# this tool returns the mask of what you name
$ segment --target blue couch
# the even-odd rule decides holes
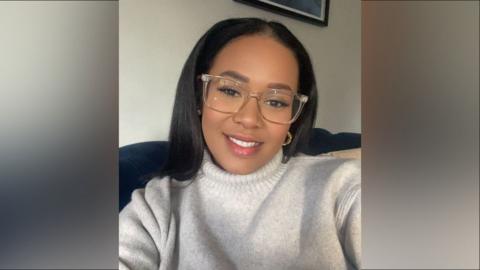
[[[124,146],[119,149],[119,209],[121,210],[130,200],[131,194],[135,189],[144,187],[150,175],[161,167],[166,159],[168,148],[168,142],[164,141],[152,141],[148,142],[142,142]],[[309,155],[316,155],[329,152],[357,148],[361,147],[361,135],[357,133],[341,133],[333,134],[324,129],[318,128],[314,128],[309,142],[305,148],[299,151]]]

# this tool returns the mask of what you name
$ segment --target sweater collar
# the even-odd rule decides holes
[[[268,163],[251,174],[243,175],[233,174],[226,171],[216,165],[213,161],[209,153],[205,150],[202,166],[202,173],[205,179],[215,185],[238,187],[243,186],[250,186],[260,184],[272,183],[279,179],[286,169],[286,164],[282,163],[283,153],[281,149]]]

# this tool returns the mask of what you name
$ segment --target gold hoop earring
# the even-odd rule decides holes
[[[291,143],[291,142],[293,138],[292,134],[291,134],[289,130],[287,133],[287,141],[282,144],[284,146],[285,146]]]

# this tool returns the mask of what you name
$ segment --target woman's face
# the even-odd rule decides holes
[[[269,122],[262,118],[258,107],[256,98],[249,98],[246,104],[237,113],[227,114],[216,111],[204,105],[202,111],[202,128],[205,141],[216,163],[228,172],[236,174],[248,174],[257,170],[269,162],[281,148],[286,138],[290,125]],[[261,93],[275,85],[285,85],[295,93],[298,85],[298,64],[292,51],[271,37],[256,35],[254,36],[245,36],[235,39],[222,48],[215,58],[212,66],[208,73],[212,75],[219,75],[239,81],[239,77],[245,80],[250,92]]]

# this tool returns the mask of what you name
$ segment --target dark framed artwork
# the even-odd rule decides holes
[[[329,0],[233,0],[239,2],[256,7],[260,8],[310,23],[321,26],[328,26],[328,20]]]

